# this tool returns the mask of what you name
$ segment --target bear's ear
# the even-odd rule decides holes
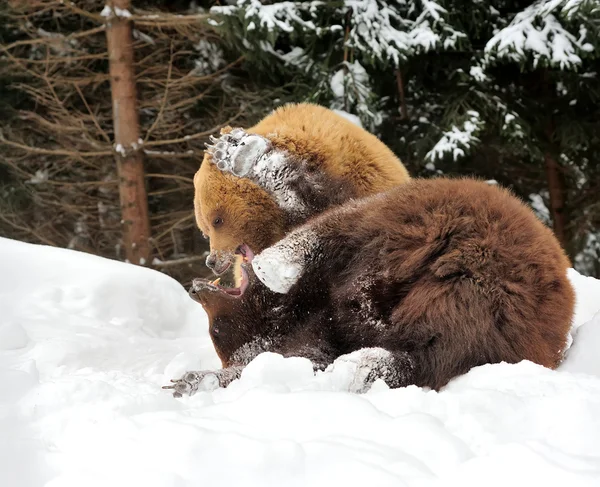
[[[222,128],[221,127],[220,134],[222,135],[230,133],[232,131],[232,127],[228,125]]]

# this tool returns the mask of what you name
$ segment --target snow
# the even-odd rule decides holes
[[[114,150],[123,157],[126,157],[127,154],[125,149],[122,144],[119,143],[114,146]]]
[[[225,60],[223,51],[219,45],[206,39],[200,39],[199,42],[194,45],[194,49],[198,52],[198,58],[194,60],[194,68],[190,74],[196,76],[205,76],[215,72],[225,65]]]
[[[475,79],[478,82],[483,83],[487,81],[489,81],[489,77],[485,74],[482,67],[480,66],[471,66],[469,73],[471,77]]]
[[[569,360],[564,363],[562,367],[563,371],[582,373],[593,375],[600,376],[600,364],[598,360],[598,350],[600,350],[600,313],[595,315],[594,319],[578,328],[575,334],[574,343],[569,350]]]
[[[391,62],[395,66],[399,66],[403,61],[416,54],[428,52],[441,45],[448,50],[456,48],[460,39],[467,38],[465,33],[455,30],[453,26],[446,22],[447,12],[442,5],[434,1],[428,0],[421,1],[422,9],[415,8],[411,5],[406,12],[402,7],[403,1],[396,5],[392,2],[378,2],[374,0],[345,0],[344,7],[351,12],[352,21],[347,43],[348,47],[354,48],[361,52],[366,52],[385,63]]]
[[[155,271],[71,251],[0,239],[0,467],[0,485],[9,487],[144,486],[150,487],[243,486],[352,486],[529,485],[593,487],[600,484],[600,316],[600,281],[568,271],[578,296],[574,330],[575,341],[564,364],[555,372],[530,363],[486,365],[454,380],[440,392],[413,387],[391,390],[380,381],[366,394],[348,393],[357,360],[338,361],[328,372],[314,375],[309,361],[266,353],[257,357],[229,387],[176,400],[160,387],[187,370],[214,369],[220,365],[208,337],[206,315],[177,282]]]
[[[551,66],[566,69],[572,68],[581,64],[580,52],[590,52],[594,47],[585,41],[588,32],[582,31],[579,39],[565,29],[559,21],[560,13],[570,18],[580,6],[572,1],[565,4],[565,0],[547,0],[535,2],[524,10],[516,15],[510,24],[496,33],[487,43],[485,49],[487,63],[491,63],[496,58],[519,62],[524,61],[529,54],[533,59],[533,67],[536,68],[540,62],[545,61]]]
[[[426,160],[432,162],[443,159],[449,154],[455,162],[461,157],[465,156],[466,152],[479,141],[476,135],[482,130],[484,123],[481,119],[479,113],[473,110],[470,110],[466,112],[467,118],[460,127],[454,126],[448,131],[444,132],[441,138],[429,152],[425,156]]]
[[[48,181],[49,177],[49,173],[47,169],[43,169],[45,170],[37,170],[33,176],[28,180],[27,179],[27,183],[32,184],[40,184],[45,182]]]
[[[128,18],[133,15],[126,9],[122,9],[118,7],[114,6],[105,5],[103,9],[100,14],[101,17],[109,18],[114,16],[124,18]]]
[[[333,97],[329,107],[334,111],[340,110],[347,111],[350,109],[357,114],[363,126],[368,124],[367,128],[372,131],[383,122],[383,118],[381,113],[373,109],[373,101],[374,95],[371,89],[371,81],[366,70],[357,60],[352,63],[348,62],[342,62],[342,67],[331,76],[329,84],[329,88]]]
[[[344,70],[340,69],[333,75],[331,79],[330,84],[331,91],[335,97],[339,98],[343,98],[345,94],[344,77]]]
[[[583,248],[576,256],[574,260],[575,262],[575,268],[582,270],[590,269],[594,269],[600,259],[600,233],[592,232],[587,235]]]
[[[213,6],[209,12],[218,17],[233,17],[244,20],[246,33],[259,34],[257,38],[270,38],[269,43],[272,48],[277,37],[268,34],[291,34],[295,32],[313,32],[318,37],[328,33],[337,34],[343,47],[364,52],[384,63],[391,63],[397,67],[410,56],[430,51],[441,45],[445,49],[456,49],[460,40],[466,38],[466,34],[455,29],[447,20],[448,12],[440,3],[430,0],[421,1],[422,9],[415,8],[403,2],[381,2],[377,0],[345,0],[331,10],[329,21],[323,26],[318,26],[322,23],[323,10],[329,7],[321,0],[301,2],[279,2],[269,6],[258,0],[238,0],[235,5]],[[345,35],[344,26],[348,17],[352,19],[346,39],[342,40]],[[213,19],[210,25],[219,25],[219,22]]]
[[[529,203],[532,208],[540,220],[547,224],[551,222],[550,212],[545,203],[542,194],[533,193],[529,195]],[[543,193],[546,194],[546,192]]]
[[[508,112],[504,114],[504,121],[501,131],[510,138],[517,139],[523,139],[525,135],[522,127],[518,117],[514,112]],[[506,110],[505,105],[499,108]]]
[[[288,33],[292,33],[296,24],[307,30],[318,30],[312,21],[306,21],[302,19],[302,4],[299,5],[295,2],[286,1],[271,5],[264,5],[258,0],[240,0],[236,6],[213,6],[210,10],[211,14],[230,16],[236,16],[242,14],[252,25],[252,30],[256,29],[257,25],[269,31],[277,29]]]
[[[359,117],[355,115],[339,109],[338,109],[333,110],[333,111],[347,120],[356,125],[362,128],[363,128],[363,125]]]

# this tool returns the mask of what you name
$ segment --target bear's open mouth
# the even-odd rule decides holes
[[[219,285],[220,277],[211,283],[221,291],[231,296],[236,297],[241,297],[246,290],[249,284],[249,280],[247,272],[242,265],[240,268],[241,274],[241,278],[239,287],[227,287]]]
[[[240,255],[243,257],[243,261],[246,263],[251,263],[254,257],[254,254],[250,248],[247,244],[242,244],[236,249],[235,254]]]
[[[219,285],[220,277],[211,283],[220,290],[231,296],[238,297],[242,296],[248,287],[249,283],[249,277],[245,266],[251,263],[254,257],[252,250],[246,244],[242,244],[236,249],[235,254],[241,255],[243,259],[243,263],[240,267],[240,285],[237,287],[227,287]]]

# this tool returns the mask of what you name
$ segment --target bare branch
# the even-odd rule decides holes
[[[148,130],[144,142],[147,142],[155,128],[160,122],[162,119],[163,112],[168,98],[169,83],[171,79],[171,76],[173,64],[173,44],[171,41],[170,46],[170,54],[169,65],[165,87],[163,96],[159,112],[150,128]]]
[[[151,141],[145,144],[145,146],[157,146],[173,144],[191,141],[196,139],[203,138],[211,134],[216,132],[222,128],[227,126],[231,124],[243,114],[244,110],[245,109],[241,109],[235,116],[213,128],[205,131],[190,135],[187,135],[183,137],[169,140],[155,141]]]
[[[100,125],[95,115],[88,104],[86,99],[82,92],[80,87],[75,84],[74,86],[79,95],[86,107],[94,123],[98,130],[102,135],[106,142],[109,144],[112,142],[110,138]]]
[[[30,146],[7,140],[0,133],[0,144],[4,144],[8,146],[23,150],[31,153],[56,156],[86,157],[92,157],[109,156],[113,154],[113,150],[97,151],[92,151],[84,152],[72,150],[56,149],[46,149]]]
[[[0,50],[7,52],[18,47],[29,45],[45,44],[49,43],[47,38],[38,38],[36,39],[32,39],[16,41],[12,43],[5,46],[0,45]],[[73,39],[78,39],[96,34],[101,33],[105,30],[105,26],[101,24],[101,26],[85,31],[73,33],[65,36],[60,39],[66,41]]]
[[[206,251],[204,254],[198,255],[182,258],[170,260],[162,261],[156,261],[152,263],[152,266],[156,268],[162,268],[178,266],[199,262],[205,261],[208,254]]]
[[[163,174],[151,173],[147,173],[146,176],[147,178],[151,178],[170,179],[182,181],[184,182],[193,184],[193,180],[194,179],[183,176],[172,174]]]

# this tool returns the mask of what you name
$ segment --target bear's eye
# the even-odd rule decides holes
[[[213,221],[213,226],[216,227],[217,227],[223,224],[223,219],[220,217],[216,217]]]

